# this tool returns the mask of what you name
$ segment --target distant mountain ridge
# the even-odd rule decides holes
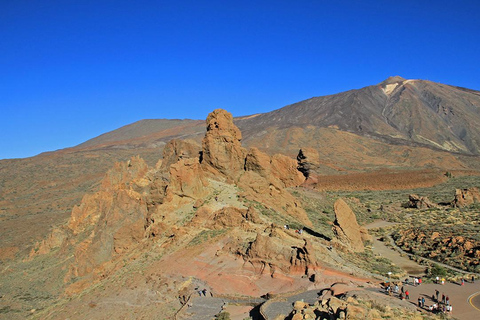
[[[449,152],[471,155],[480,155],[480,91],[441,84],[425,80],[407,80],[399,76],[386,79],[378,84],[327,96],[315,97],[266,113],[236,118],[235,122],[243,132],[244,140],[247,145],[251,141],[260,141],[262,136],[271,128],[278,130],[285,130],[296,127],[303,128],[310,126],[317,128],[331,128],[382,141],[389,144],[400,145],[421,146]],[[125,148],[154,147],[162,145],[172,138],[187,138],[199,141],[204,132],[203,121],[197,120],[158,120],[150,119],[136,122],[87,141],[75,148]],[[264,144],[263,149],[270,148]]]

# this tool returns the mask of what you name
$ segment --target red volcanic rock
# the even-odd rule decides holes
[[[225,207],[215,212],[212,222],[212,227],[215,229],[221,229],[227,227],[239,227],[245,222],[250,221],[248,222],[258,223],[262,222],[253,206],[247,209],[243,209],[232,207]]]
[[[273,228],[270,234],[257,233],[257,237],[251,244],[244,257],[245,260],[254,266],[258,273],[269,272],[273,275],[277,269],[287,273],[293,272],[296,273],[307,274],[311,268],[313,271],[317,265],[314,256],[314,249],[312,245],[303,239],[303,244],[298,243],[299,239],[295,241],[281,230],[277,228]]]

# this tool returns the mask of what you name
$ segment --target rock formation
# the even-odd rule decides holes
[[[361,229],[357,222],[355,214],[344,200],[340,198],[334,203],[335,220],[333,228],[333,231],[337,239],[344,245],[348,248],[356,252],[360,252],[364,250],[364,248],[362,236]]]
[[[241,145],[242,136],[240,131],[233,123],[233,118],[231,114],[221,109],[217,109],[208,115],[207,120],[207,131],[202,143],[202,163],[210,166],[222,173],[228,176],[238,177],[239,173],[244,170],[244,167],[246,151]]]
[[[230,197],[246,199],[276,212],[280,216],[307,226],[312,226],[305,212],[297,201],[285,188],[300,185],[304,180],[295,160],[282,155],[270,156],[253,147],[248,151],[241,146],[241,133],[233,123],[231,114],[218,108],[207,117],[207,133],[202,144],[202,150],[193,142],[173,140],[165,146],[162,160],[152,169],[141,158],[135,157],[124,163],[117,163],[105,176],[98,191],[84,196],[81,203],[73,209],[70,220],[64,228],[57,230],[34,250],[32,257],[60,246],[73,253],[74,259],[65,278],[70,285],[68,292],[77,292],[121,266],[123,261],[134,257],[142,252],[141,248],[151,245],[155,240],[168,239],[164,245],[173,243],[184,235],[194,235],[204,228],[213,230],[235,228],[251,232],[260,232],[245,257],[253,265],[270,266],[272,275],[277,269],[286,272],[305,272],[315,266],[312,246],[302,240],[287,235],[273,227],[269,235],[263,235],[258,226],[266,222],[257,210],[238,201],[219,202],[216,195],[229,189]]]
[[[297,156],[298,166],[298,170],[301,171],[305,178],[309,178],[310,174],[319,167],[319,156],[318,151],[312,148],[301,148]]]
[[[277,270],[286,273],[297,273],[305,275],[312,273],[317,268],[318,264],[315,257],[315,250],[307,240],[302,239],[298,239],[287,233],[281,228],[272,226],[269,233],[257,233],[256,239],[251,243],[244,256],[245,261],[252,265],[258,273],[269,272],[273,277]]]
[[[456,189],[455,192],[455,197],[453,201],[452,202],[452,206],[455,207],[463,207],[471,205],[480,202],[480,192],[478,188],[474,187],[475,188],[465,189]]]
[[[415,194],[410,194],[409,197],[409,201],[406,205],[406,207],[410,208],[423,209],[433,208],[437,206],[426,197],[421,197]]]

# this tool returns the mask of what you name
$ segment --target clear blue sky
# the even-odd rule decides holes
[[[237,116],[270,111],[307,98],[335,93],[378,83],[389,76],[398,75],[412,79],[424,79],[480,90],[480,1],[443,0],[364,1],[321,0],[313,1],[214,1],[30,0],[1,0],[0,8],[0,159],[32,156],[42,152],[73,146],[106,132],[141,119],[162,118],[183,118],[204,119],[211,110],[221,107]]]

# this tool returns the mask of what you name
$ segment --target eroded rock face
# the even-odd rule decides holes
[[[207,131],[202,143],[202,163],[209,165],[225,175],[236,177],[244,170],[244,166],[246,151],[241,145],[242,136],[240,130],[233,123],[233,116],[228,112],[221,109],[217,109],[208,115],[207,120]]]
[[[313,246],[307,240],[301,239],[296,239],[292,237],[279,228],[272,227],[269,234],[261,233],[257,233],[256,239],[252,242],[245,254],[244,259],[255,267],[256,271],[260,273],[269,272],[273,277],[277,270],[287,273],[294,273],[307,274],[317,267]]]
[[[172,164],[177,163],[180,159],[194,158],[198,159],[201,151],[201,147],[193,141],[189,141],[174,139],[165,145],[163,152],[163,158],[161,166],[162,169],[168,170]]]
[[[215,212],[211,224],[212,228],[217,229],[222,229],[226,227],[238,227],[247,222],[256,223],[260,223],[262,222],[258,215],[257,211],[252,207],[247,209],[243,209],[232,207],[225,207]]]
[[[344,200],[340,198],[334,203],[335,219],[333,230],[334,234],[339,241],[346,246],[356,252],[360,252],[364,250],[364,247],[362,239],[361,229],[357,222],[355,214]]]
[[[455,197],[452,203],[453,208],[454,207],[463,207],[471,205],[480,202],[480,192],[478,188],[474,187],[475,188],[465,189],[456,189],[455,192]]]

